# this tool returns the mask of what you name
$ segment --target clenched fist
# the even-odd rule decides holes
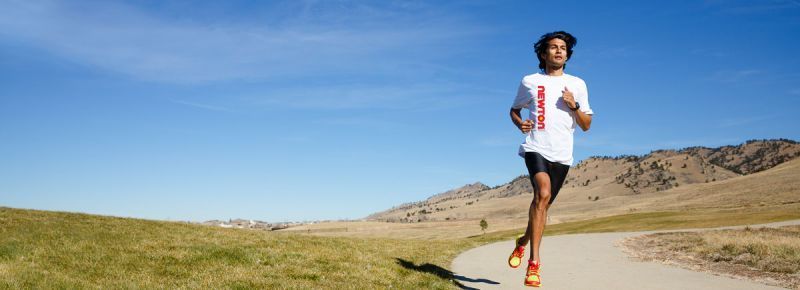
[[[530,132],[533,127],[534,123],[532,120],[529,119],[524,121],[520,124],[520,127],[519,127],[522,132],[522,133],[526,133]]]
[[[569,91],[567,87],[566,86],[562,92],[562,98],[564,102],[571,110],[575,110],[576,108],[576,104],[573,93]]]

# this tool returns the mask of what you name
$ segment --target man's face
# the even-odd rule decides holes
[[[551,67],[561,67],[566,63],[567,59],[567,47],[566,42],[557,38],[555,38],[548,41],[547,46],[542,57],[547,65]]]

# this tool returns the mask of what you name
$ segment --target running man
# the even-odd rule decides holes
[[[510,112],[511,120],[526,136],[525,141],[519,148],[519,155],[524,158],[534,190],[534,195],[529,211],[529,220],[525,234],[516,240],[516,247],[507,261],[511,267],[517,268],[521,263],[526,243],[530,243],[531,249],[525,281],[525,286],[541,287],[540,271],[541,263],[539,251],[547,216],[547,211],[555,199],[573,162],[573,133],[577,124],[584,132],[590,129],[593,112],[589,106],[587,86],[581,78],[564,73],[566,63],[571,57],[577,41],[571,34],[562,31],[544,34],[534,46],[539,63],[540,72],[525,76],[522,80]],[[521,118],[522,108],[529,109],[529,117],[526,121]]]

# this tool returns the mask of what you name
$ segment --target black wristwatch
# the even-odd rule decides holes
[[[573,111],[577,111],[580,107],[579,103],[577,102],[575,102],[575,108],[569,108]]]

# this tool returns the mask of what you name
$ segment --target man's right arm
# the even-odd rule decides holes
[[[521,109],[517,109],[511,108],[510,111],[510,116],[512,121],[517,128],[523,132],[521,133],[527,133],[531,130],[533,126],[533,122],[531,120],[527,120],[523,121],[521,117]]]
[[[525,83],[523,77],[523,82],[519,85],[518,89],[517,94],[511,108],[510,112],[510,116],[512,121],[517,128],[524,133],[528,133],[533,127],[533,121],[529,120],[522,121],[521,112],[522,108],[526,107],[531,100],[529,88]]]

